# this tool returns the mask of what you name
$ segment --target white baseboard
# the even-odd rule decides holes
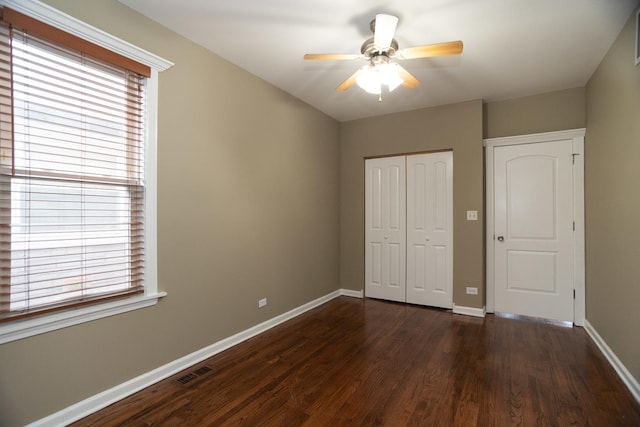
[[[628,370],[590,323],[586,318],[584,321],[584,328],[587,333],[592,339],[619,376],[620,378],[630,391],[637,402],[640,403],[640,384]]]
[[[357,298],[363,298],[364,294],[363,290],[355,291],[356,290],[344,289],[340,289],[340,295],[345,296],[347,296]]]
[[[342,295],[362,298],[362,292],[340,289],[273,318],[269,320],[171,362],[77,403],[28,425],[32,427],[41,426],[64,426],[76,421],[145,388],[173,375],[225,350],[297,316]]]
[[[454,304],[452,311],[454,314],[458,314],[471,316],[478,317],[485,317],[486,313],[486,307],[479,308],[460,306]]]

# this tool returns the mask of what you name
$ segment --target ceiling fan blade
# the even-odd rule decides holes
[[[452,41],[450,42],[440,43],[428,45],[406,48],[398,50],[395,56],[400,59],[409,59],[442,56],[460,54],[463,50],[463,45],[462,41]]]
[[[305,54],[304,57],[305,60],[349,60],[360,59],[363,55],[353,54]]]
[[[381,50],[385,50],[389,48],[393,39],[396,27],[398,22],[398,18],[394,16],[385,14],[378,14],[375,19],[374,40],[374,45]]]
[[[356,79],[360,73],[361,71],[362,70],[357,70],[357,71],[341,83],[336,89],[336,91],[346,91],[356,83]]]
[[[420,81],[416,78],[404,68],[398,64],[396,64],[397,68],[398,74],[403,81],[402,86],[406,88],[411,89],[416,87],[420,85]]]

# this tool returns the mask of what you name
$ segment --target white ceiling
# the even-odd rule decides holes
[[[121,2],[337,119],[342,121],[474,99],[492,101],[584,86],[612,44],[639,0],[260,0],[120,0]],[[383,101],[355,86],[345,92],[336,92],[334,88],[366,62],[362,61],[303,61],[304,53],[358,53],[362,42],[370,36],[369,23],[381,11],[400,17],[395,37],[401,48],[455,40],[464,41],[464,52],[460,56],[405,60],[401,64],[422,82],[418,89],[399,88],[389,94],[383,94]],[[629,52],[629,61],[633,61],[633,52]]]

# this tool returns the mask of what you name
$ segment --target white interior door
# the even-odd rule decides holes
[[[365,160],[365,202],[366,206],[365,221],[365,295],[371,297],[404,302],[406,297],[406,195],[405,156]]]
[[[453,152],[444,152],[407,156],[407,281],[406,302],[411,303],[452,309],[453,299],[453,170]]]
[[[494,147],[494,251],[495,311],[563,321],[573,322],[573,193],[572,144],[571,140]]]

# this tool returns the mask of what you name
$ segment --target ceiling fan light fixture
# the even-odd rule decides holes
[[[387,85],[390,92],[394,90],[404,82],[402,78],[399,76],[396,64],[394,63],[384,64],[384,65],[380,67],[379,72],[381,79],[383,84]]]
[[[366,65],[360,71],[356,79],[356,82],[358,86],[368,93],[377,95],[381,94],[381,85],[380,78],[374,66]]]
[[[382,86],[387,86],[390,93],[391,92],[403,83],[403,79],[398,75],[397,67],[391,63],[383,63],[385,64],[367,65],[360,70],[356,79],[356,83],[364,90],[369,93],[378,95],[381,94]]]

